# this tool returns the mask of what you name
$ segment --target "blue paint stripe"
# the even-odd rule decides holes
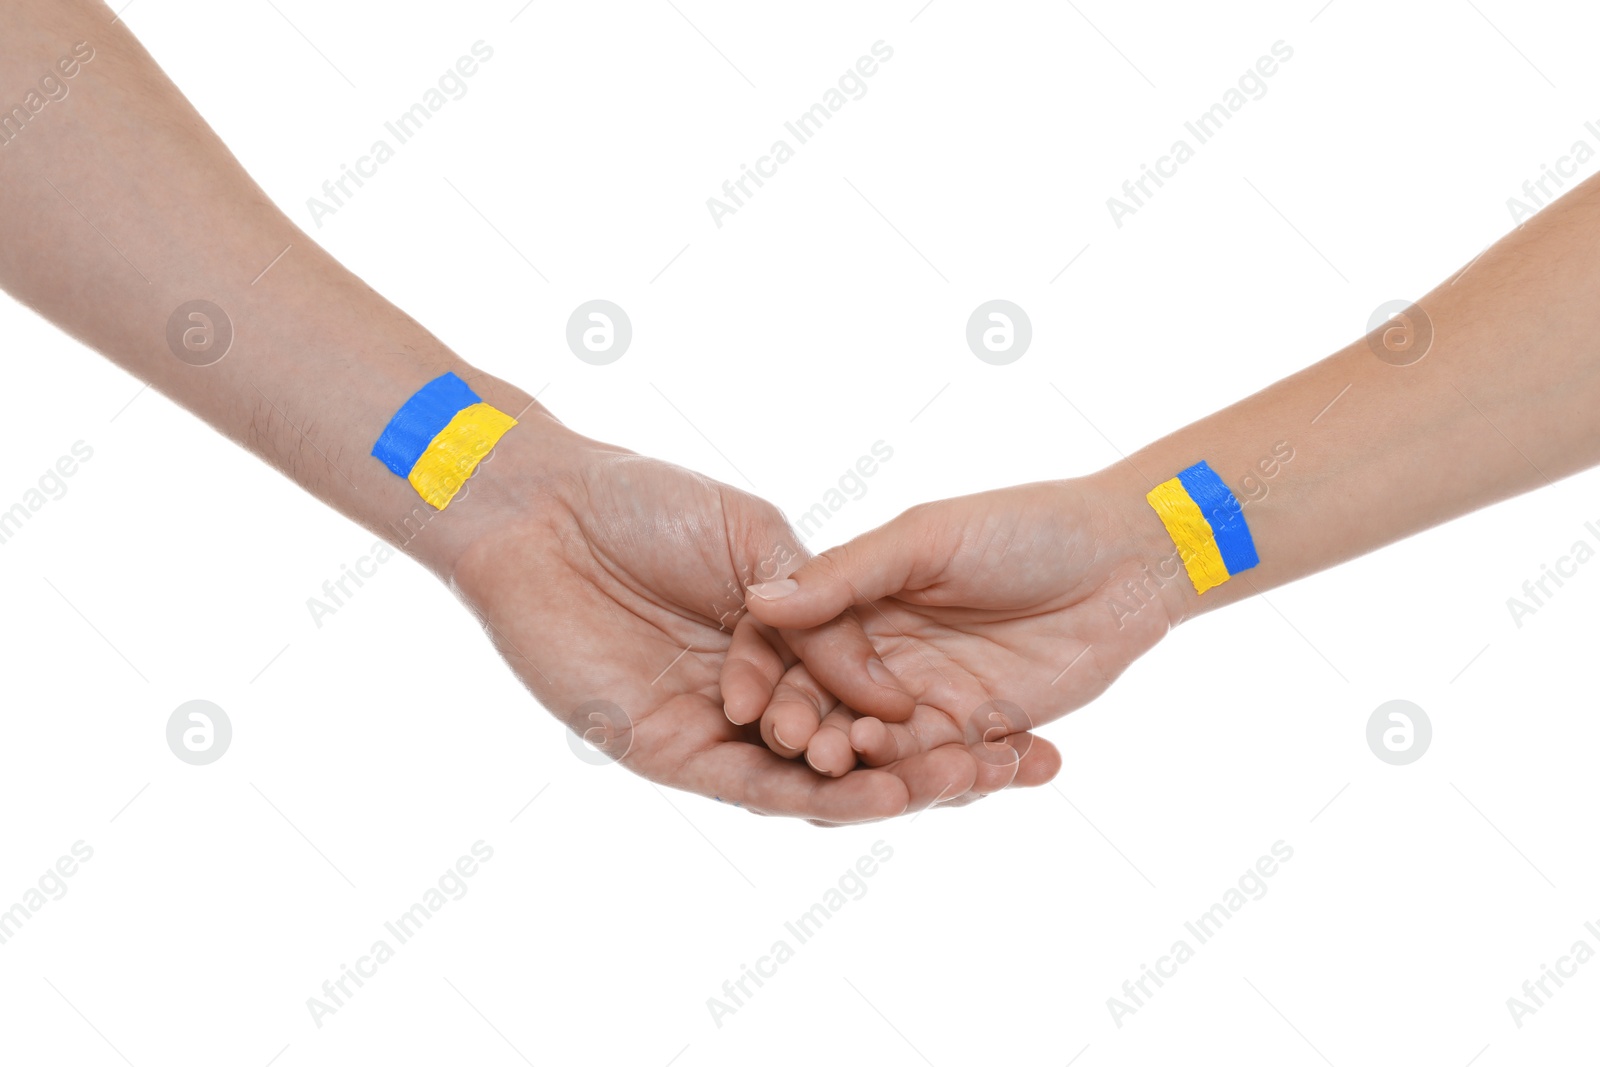
[[[448,372],[423,386],[404,403],[390,421],[373,447],[372,455],[381,460],[396,476],[407,477],[432,440],[445,428],[459,411],[480,401],[478,395],[453,373]]]
[[[1259,559],[1249,529],[1242,514],[1242,507],[1232,492],[1203,460],[1176,475],[1184,489],[1195,503],[1211,527],[1219,551],[1229,574],[1234,575],[1258,565]]]

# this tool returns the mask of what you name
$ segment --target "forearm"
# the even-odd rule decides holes
[[[553,421],[520,390],[473,370],[438,339],[343,268],[276,208],[128,31],[99,3],[29,0],[0,8],[0,100],[20,102],[46,71],[66,92],[25,121],[14,121],[0,150],[0,283],[13,295],[274,465],[332,506],[405,547],[437,570],[447,571],[487,504],[463,499],[437,514],[369,453],[387,421],[418,387],[449,370],[460,376],[487,402],[522,421],[505,439],[506,452],[533,459],[532,437],[559,432]],[[201,367],[221,347],[180,358],[169,343],[169,321],[181,304],[204,298],[223,310],[234,335],[225,357]],[[185,488],[182,457],[162,457],[147,491],[153,498]],[[93,53],[69,79],[55,66],[80,41]],[[211,344],[222,345],[224,323],[217,322]]]
[[[1600,183],[1592,179],[1502,240],[1471,265],[1418,302],[1432,328],[1432,346],[1420,361],[1401,367],[1378,357],[1382,343],[1364,338],[1317,364],[1143,449],[1098,476],[1136,510],[1153,550],[1171,557],[1171,541],[1142,496],[1151,487],[1204,458],[1239,498],[1261,563],[1202,595],[1182,575],[1175,583],[1179,617],[1186,617],[1312,573],[1441,522],[1600,462],[1600,298]]]

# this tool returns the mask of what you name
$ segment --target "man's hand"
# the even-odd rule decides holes
[[[967,791],[977,777],[976,760],[963,744],[935,745],[837,777],[825,777],[793,757],[800,749],[769,750],[758,727],[736,725],[724,714],[718,679],[748,584],[783,575],[804,559],[791,530],[772,505],[679,467],[595,443],[539,418],[512,430],[470,484],[471,494],[457,504],[481,531],[451,567],[452,581],[517,674],[552,712],[630,769],[652,780],[768,813],[839,823],[891,817]],[[900,690],[881,686],[865,672],[873,649],[847,616],[847,623],[799,639],[798,647],[830,662],[851,702],[905,718],[912,704]]]

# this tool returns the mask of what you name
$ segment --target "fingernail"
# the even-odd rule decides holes
[[[775,741],[781,746],[790,750],[795,750],[797,746],[792,745],[784,740],[778,730],[775,727],[772,732]]]
[[[899,690],[900,686],[895,676],[884,663],[875,658],[867,660],[866,671],[875,683],[884,688]]]
[[[754,584],[748,587],[747,592],[766,600],[774,600],[789,596],[799,589],[799,583],[792,579],[784,579]]]

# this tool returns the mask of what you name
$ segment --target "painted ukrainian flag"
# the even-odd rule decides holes
[[[1198,594],[1226,582],[1230,577],[1258,565],[1259,559],[1239,501],[1203,459],[1147,493],[1147,502],[1156,511],[1174,543]]]
[[[456,374],[448,372],[423,386],[397,411],[373,447],[372,453],[395,474],[408,480],[424,500],[437,509],[443,509],[472,474],[479,462],[517,421],[482,400]]]

